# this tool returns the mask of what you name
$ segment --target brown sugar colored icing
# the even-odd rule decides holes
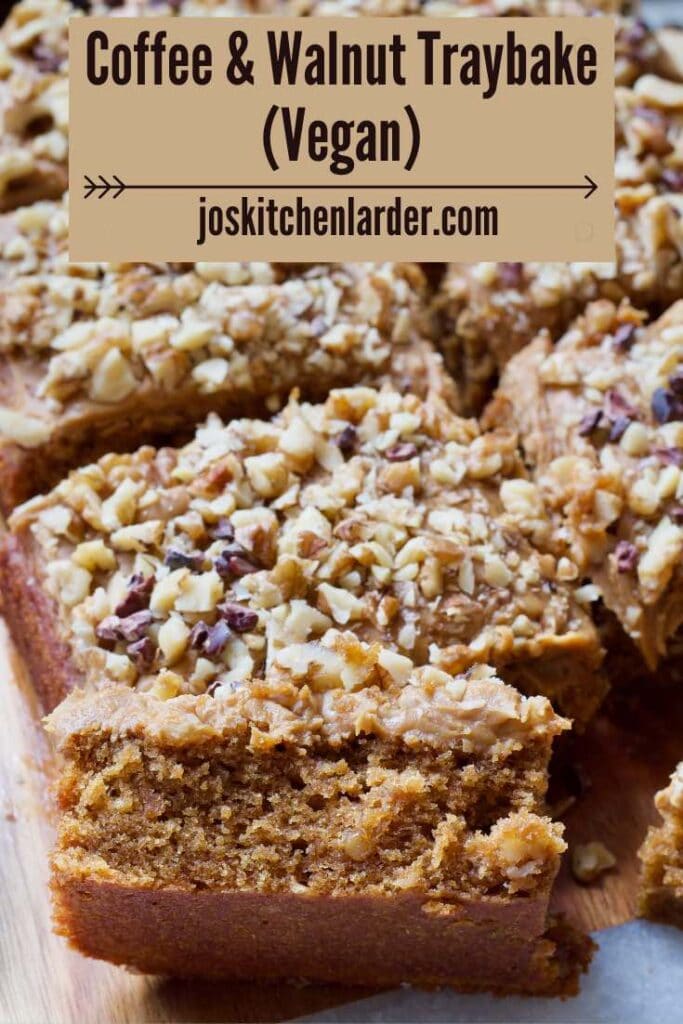
[[[49,707],[75,682],[90,683],[104,676],[159,695],[202,692],[209,686],[263,671],[283,643],[314,640],[331,627],[351,628],[363,640],[380,642],[412,660],[456,673],[488,661],[522,691],[551,695],[564,710],[585,722],[605,694],[600,645],[589,615],[574,593],[578,571],[567,555],[553,552],[553,528],[536,486],[524,478],[513,433],[482,433],[475,422],[457,418],[435,397],[423,401],[391,391],[357,388],[335,391],[322,406],[293,402],[274,420],[209,421],[186,447],[109,456],[71,475],[51,493],[20,507],[11,518],[3,556],[2,580],[13,596],[6,606],[13,635],[26,652]],[[44,624],[38,643],[25,644],[25,626],[40,619]],[[55,665],[54,650],[66,654]]]
[[[504,373],[498,393],[487,414],[488,422],[518,428],[525,458],[550,507],[560,513],[569,530],[574,559],[595,586],[594,600],[601,598],[640,651],[647,668],[652,671],[678,648],[677,633],[683,620],[681,557],[683,546],[681,511],[683,451],[683,408],[678,381],[683,363],[683,302],[675,303],[658,321],[644,327],[644,315],[629,306],[604,302],[591,305],[554,348],[544,335],[511,361]]]
[[[45,252],[46,272],[11,271],[0,286],[0,478],[5,510],[61,478],[69,469],[107,451],[128,450],[149,439],[167,437],[202,420],[212,410],[225,416],[255,414],[278,409],[294,386],[306,397],[320,399],[335,385],[388,380],[423,396],[431,389],[454,401],[454,387],[428,339],[424,277],[417,266],[409,264],[356,264],[292,267],[264,264],[125,265],[62,265],[60,247],[49,235],[65,228],[64,218],[41,205],[48,224],[42,230],[26,215],[5,248],[5,261],[11,265],[28,259],[23,239],[35,239]]]

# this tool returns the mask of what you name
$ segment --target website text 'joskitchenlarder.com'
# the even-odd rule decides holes
[[[196,245],[203,246],[209,238],[286,238],[299,237],[312,238],[425,237],[442,235],[446,237],[465,236],[489,237],[498,235],[498,206],[477,204],[456,206],[447,203],[430,205],[410,203],[397,194],[371,204],[357,201],[353,195],[327,203],[309,203],[303,195],[297,195],[287,201],[259,195],[255,201],[245,196],[226,206],[208,202],[205,196],[200,196],[198,206],[198,227]]]

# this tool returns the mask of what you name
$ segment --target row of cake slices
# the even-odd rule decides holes
[[[150,915],[160,894],[212,892],[219,923],[248,895],[270,912],[272,895],[286,896],[296,921],[315,897],[350,915],[356,899],[370,899],[386,918],[369,932],[378,951],[386,928],[420,929],[428,905],[441,900],[460,925],[477,919],[484,950],[496,949],[503,915],[512,932],[504,942],[537,966],[527,975],[517,961],[495,982],[487,955],[475,970],[463,957],[461,928],[423,940],[449,968],[433,973],[405,956],[381,973],[376,955],[368,960],[377,979],[529,991],[572,991],[588,948],[547,918],[548,896],[564,845],[544,806],[551,737],[567,725],[550,704],[583,726],[604,697],[610,659],[632,666],[631,675],[677,673],[676,634],[681,621],[683,302],[649,326],[632,306],[593,303],[556,345],[544,333],[510,362],[482,424],[456,416],[436,393],[422,399],[387,386],[335,389],[322,404],[302,403],[296,396],[272,419],[207,420],[187,445],[107,455],[14,510],[2,550],[5,616],[45,704],[64,754],[61,831],[54,872],[60,928],[82,951],[152,971],[179,971],[177,932]],[[244,801],[245,761],[268,793],[283,769],[273,755],[293,758],[313,814],[301,828],[286,860],[278,844],[283,794],[267,801],[258,836],[232,818]],[[676,788],[659,800],[668,823],[647,842],[644,910],[676,918]],[[269,970],[328,980],[371,981],[342,959],[338,973],[304,964],[306,916],[284,961],[269,946]],[[236,960],[220,942],[206,962],[187,936],[194,972],[245,977],[256,953],[244,936]],[[127,907],[133,892],[150,914],[133,934],[125,914],[103,933],[98,924],[112,899]],[[321,782],[351,762],[363,778],[363,791],[330,795]],[[190,768],[199,761],[221,779],[198,794]],[[262,861],[272,846],[274,862],[253,878],[243,865]],[[417,779],[398,778],[396,761],[421,765]],[[157,859],[162,834],[181,870]],[[195,852],[194,820],[201,821],[202,857]],[[451,788],[438,798],[446,759]],[[323,851],[316,836],[336,837]],[[417,902],[406,918],[405,893]],[[533,928],[524,916],[535,905]]]
[[[265,972],[330,979],[441,982],[500,990],[570,990],[587,948],[555,924],[549,929],[546,904],[563,842],[544,812],[546,768],[551,736],[563,726],[538,696],[528,705],[509,686],[550,697],[560,710],[584,724],[606,689],[601,653],[675,675],[681,556],[681,308],[674,305],[653,325],[628,303],[600,302],[588,308],[555,349],[550,341],[590,299],[632,297],[650,312],[666,306],[680,294],[680,90],[675,45],[668,45],[667,78],[642,74],[631,90],[619,91],[618,208],[622,242],[616,267],[479,265],[454,288],[463,268],[450,268],[434,307],[420,269],[404,264],[292,267],[272,264],[68,266],[66,200],[39,202],[7,215],[2,226],[2,491],[7,510],[97,454],[134,448],[146,439],[173,438],[175,447],[107,456],[16,511],[3,550],[6,615],[48,707],[78,688],[56,714],[66,761],[61,787],[65,812],[55,864],[60,926],[85,951],[147,970],[247,975],[255,970],[255,944],[237,926],[226,947],[224,920],[238,909],[230,899],[266,895],[260,913],[290,912],[298,923],[285,954],[274,942]],[[164,760],[179,779],[206,741],[207,761],[297,751],[314,814],[285,859],[272,857],[271,871],[244,879],[242,857],[258,863],[262,849],[226,824],[244,789],[221,781],[221,847],[209,844],[208,861],[187,876],[187,941],[178,943],[178,916],[169,892],[168,921],[153,918],[160,892],[179,878],[162,874],[158,824],[175,856],[190,839],[171,825],[173,798],[149,766]],[[311,968],[307,929],[324,927],[328,904],[311,921],[311,896],[333,901],[341,915],[356,915],[358,897],[381,902],[364,950],[366,976],[349,962]],[[675,917],[677,868],[676,787],[659,800],[667,815],[665,830],[652,833],[646,865],[648,909]],[[360,758],[364,767],[362,796],[345,792],[340,812],[318,776],[340,772],[340,762]],[[473,408],[488,394],[492,375],[543,326],[548,332],[510,363],[482,426],[458,418],[450,408]],[[429,962],[417,964],[413,942],[381,974],[387,935],[421,934]],[[198,933],[196,893],[212,879],[219,923]],[[389,779],[399,755],[430,761],[427,782]],[[25,16],[28,65],[56,25],[49,14],[36,37],[35,14]],[[262,414],[225,425],[211,418],[184,449],[176,439],[213,410],[225,416]],[[344,385],[321,405],[292,400],[276,419],[262,415],[278,409],[294,385],[307,399]],[[453,761],[448,801],[433,802],[441,781],[431,778],[445,755]],[[127,826],[149,854],[133,863],[116,846]],[[151,911],[136,934],[130,913],[117,915],[133,893]],[[482,954],[474,961],[462,953],[462,919],[475,928]],[[493,764],[502,792],[483,800],[475,783]],[[639,26],[629,32],[661,71],[661,53]],[[343,710],[346,726],[333,734],[298,722],[326,721]],[[131,818],[121,818],[121,776],[130,771]],[[258,760],[259,786],[278,777],[277,761]],[[390,862],[401,869],[386,887],[371,873]],[[211,874],[211,851],[233,858],[219,878]],[[197,793],[182,791],[184,819],[197,815]],[[303,892],[277,876],[275,860],[287,863]],[[323,856],[315,837],[330,831],[341,841]],[[454,384],[429,339],[438,337],[454,371]],[[128,758],[132,743],[144,744],[137,769]],[[119,927],[102,930],[101,916],[113,911]],[[190,967],[178,962],[178,950],[195,952]],[[281,821],[262,824],[271,844]]]
[[[17,206],[0,219],[0,365],[2,502],[5,510],[56,482],[72,466],[110,450],[131,449],[148,437],[152,418],[159,436],[169,436],[213,410],[223,415],[278,409],[294,385],[308,398],[321,398],[334,386],[389,380],[422,396],[435,388],[455,410],[478,415],[506,361],[545,327],[555,340],[590,300],[627,300],[656,316],[683,294],[683,32],[650,33],[640,22],[628,21],[620,29],[620,50],[630,55],[628,70],[621,69],[616,90],[616,263],[450,265],[433,295],[440,271],[434,266],[426,277],[414,266],[239,264],[76,265],[67,263],[68,208],[65,193],[68,113],[64,104],[57,116],[42,99],[55,87],[66,95],[67,17],[73,10],[63,3],[24,0],[15,6],[0,34],[0,84],[4,110],[0,147],[6,151],[5,207]],[[62,151],[60,183],[53,189],[54,174],[14,178],[12,169],[42,139]]]

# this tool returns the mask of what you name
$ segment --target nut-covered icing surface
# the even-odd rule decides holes
[[[561,690],[569,662],[577,697],[594,706],[602,694],[599,645],[588,615],[572,590],[579,570],[569,557],[547,553],[555,544],[550,520],[537,487],[523,477],[512,432],[481,433],[475,422],[457,418],[440,402],[363,388],[334,391],[323,405],[290,404],[275,421],[237,420],[225,426],[213,418],[180,450],[143,448],[134,455],[111,455],[73,474],[52,492],[17,509],[10,522],[15,532],[32,534],[45,586],[56,602],[62,630],[86,679],[108,676],[171,697],[263,673],[281,647],[316,640],[332,627],[348,628],[365,641],[379,641],[412,660],[457,673],[478,662],[510,667],[515,682],[537,692]]]
[[[81,428],[89,415],[128,408],[127,415],[143,415],[146,402],[157,401],[157,414],[163,413],[163,402],[175,403],[178,392],[230,401],[237,409],[253,407],[259,400],[277,409],[293,386],[317,395],[336,385],[391,376],[416,390],[427,388],[440,373],[439,358],[425,341],[424,276],[414,264],[334,264],[285,270],[281,266],[262,263],[167,265],[66,265],[51,243],[63,226],[63,210],[42,203],[31,215],[11,215],[12,225],[21,224],[3,248],[4,261],[18,265],[0,284],[0,351],[5,351],[10,372],[4,387],[0,429],[6,439],[28,448],[44,444],[56,430]],[[46,272],[21,272],[22,263],[31,260],[36,247],[25,243],[28,236],[42,240],[50,267]],[[43,215],[47,221],[44,232],[34,226]]]
[[[509,359],[545,327],[556,337],[589,301],[603,297],[616,302],[626,296],[638,305],[659,309],[683,296],[683,83],[646,73],[630,88],[616,88],[616,262],[612,264],[578,263],[506,263],[452,264],[448,270],[435,304],[442,323],[441,345],[449,366],[461,383],[461,399],[465,411],[477,410],[488,396],[495,377]]]
[[[559,718],[544,697],[522,697],[515,689],[502,683],[489,666],[477,665],[465,676],[452,676],[431,666],[415,667],[411,661],[377,644],[364,644],[351,633],[330,629],[318,641],[291,645],[278,651],[264,678],[248,678],[214,688],[211,695],[197,696],[185,695],[165,703],[146,693],[129,700],[130,690],[110,685],[94,695],[80,690],[69,696],[49,718],[50,728],[63,742],[75,731],[86,731],[89,726],[107,729],[114,738],[143,732],[148,739],[173,744],[199,743],[248,729],[250,749],[265,754],[284,743],[310,747],[320,740],[337,746],[363,735],[390,741],[399,741],[409,747],[457,748],[468,754],[493,756],[539,738],[549,739],[570,726],[566,719]]]
[[[676,303],[658,320],[646,327],[646,316],[626,303],[618,306],[604,300],[591,305],[554,348],[547,336],[538,339],[509,363],[487,419],[519,430],[525,457],[549,507],[560,512],[569,531],[573,560],[593,579],[595,599],[602,597],[641,650],[650,669],[663,657],[683,618],[683,301]]]
[[[12,6],[0,30],[0,103],[2,131],[0,135],[0,210],[42,198],[56,198],[67,188],[68,126],[68,18],[80,15],[80,11],[62,0],[26,0]]]

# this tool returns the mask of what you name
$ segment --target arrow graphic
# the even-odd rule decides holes
[[[117,174],[111,175],[109,180],[100,174],[96,180],[84,174],[84,198],[87,199],[94,195],[99,199],[106,197],[117,199],[124,191],[139,190],[159,191],[180,190],[205,191],[220,190],[259,191],[316,189],[325,190],[405,190],[461,190],[580,191],[584,192],[584,200],[589,198],[598,190],[598,185],[588,174],[584,174],[584,182],[575,184],[425,184],[355,185],[351,188],[343,184],[224,184],[125,184]]]
[[[111,198],[116,198],[130,187],[137,187],[135,186],[126,186],[116,174],[112,175],[114,184],[105,179],[103,175],[98,175],[99,184],[87,175],[84,175],[85,182],[84,189],[84,198],[87,199],[94,195],[100,199],[112,193]]]

